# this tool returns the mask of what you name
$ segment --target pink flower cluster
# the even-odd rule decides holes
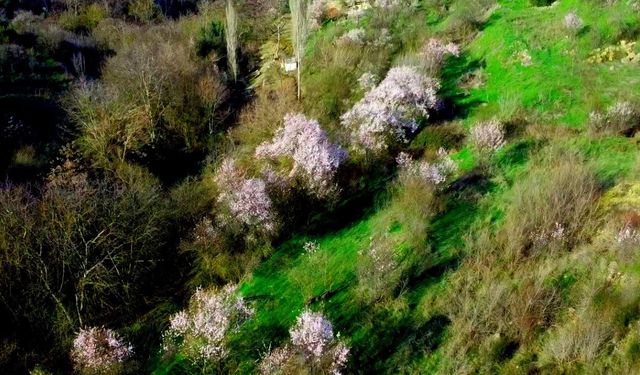
[[[564,16],[564,25],[566,29],[574,33],[580,31],[584,26],[584,21],[574,12],[570,12]]]
[[[122,362],[131,356],[133,352],[132,347],[124,343],[113,330],[100,327],[92,327],[85,329],[81,329],[73,342],[73,348],[71,352],[71,357],[77,368],[81,370],[98,371],[105,371]]]
[[[214,362],[222,359],[228,354],[225,342],[225,337],[229,331],[238,329],[240,325],[254,314],[253,309],[246,305],[243,298],[237,294],[235,285],[228,285],[220,290],[208,290],[198,289],[191,298],[188,308],[175,314],[170,320],[170,326],[164,335],[164,351],[178,350],[183,354],[193,360],[203,360],[207,362]]]
[[[420,53],[420,57],[422,58],[427,71],[431,74],[435,74],[437,73],[447,57],[452,56],[458,57],[460,54],[460,47],[454,43],[445,44],[441,40],[432,38],[424,45]]]
[[[319,246],[317,242],[308,241],[303,245],[303,249],[306,253],[311,254],[315,253],[319,250]]]
[[[308,14],[308,21],[310,29],[316,29],[320,27],[323,22],[324,22],[328,6],[329,5],[327,0],[313,0],[309,3],[307,12]]]
[[[287,346],[280,347],[270,351],[268,355],[263,358],[260,364],[260,373],[265,375],[276,374],[281,373],[283,369],[291,359],[296,355],[291,346],[285,345]]]
[[[363,269],[364,273],[367,273],[370,278],[380,278],[387,275],[398,267],[398,263],[394,251],[385,242],[380,240],[379,238],[375,239],[372,238],[368,250],[359,252],[359,254],[368,257],[369,265],[368,269]]]
[[[358,147],[375,151],[380,151],[388,148],[390,142],[407,142],[407,134],[415,132],[418,128],[418,117],[428,117],[429,111],[435,108],[438,102],[436,94],[440,86],[438,81],[421,74],[416,67],[406,66],[392,68],[380,84],[365,94],[364,98],[358,102],[355,106],[341,117],[341,124],[351,128],[354,141]]]
[[[332,324],[321,313],[313,312],[309,310],[304,310],[301,315],[297,318],[296,324],[290,329],[290,333],[292,344],[303,351],[307,358],[317,361],[321,358],[329,344],[333,341],[334,337]]]
[[[347,158],[347,153],[337,145],[331,143],[326,133],[316,120],[310,119],[301,114],[287,114],[284,119],[284,126],[278,129],[272,141],[264,143],[255,150],[258,157],[275,159],[282,156],[290,157],[294,163],[293,168],[288,175],[292,177],[301,172],[308,182],[311,189],[320,196],[325,195],[330,189],[334,176],[340,165]]]
[[[438,151],[438,157],[434,162],[422,161],[413,161],[407,153],[400,153],[396,159],[400,169],[400,178],[418,178],[428,183],[439,186],[446,182],[457,170],[457,164],[453,161],[445,150],[441,148]]]
[[[233,160],[228,159],[223,162],[216,176],[216,180],[221,190],[218,201],[227,205],[233,217],[243,224],[260,229],[269,233],[276,231],[276,218],[273,211],[272,202],[268,194],[265,181],[259,178],[245,178],[244,173],[237,169]]]
[[[305,309],[297,319],[294,325],[290,330],[291,344],[271,351],[263,360],[260,367],[263,374],[272,374],[277,373],[297,356],[301,356],[307,367],[314,369],[322,368],[323,372],[338,375],[348,360],[349,348],[335,337],[331,322],[320,313]]]
[[[631,225],[627,223],[617,234],[615,238],[616,242],[620,245],[635,245],[640,244],[640,232]]]

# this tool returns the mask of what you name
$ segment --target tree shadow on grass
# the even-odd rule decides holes
[[[473,108],[474,108],[484,103],[477,99],[473,99],[467,89],[461,87],[461,83],[473,77],[473,73],[483,67],[483,63],[481,60],[473,59],[465,52],[458,57],[449,59],[443,68],[441,74],[441,88],[439,93],[443,100],[443,109],[431,119],[435,121],[449,121],[454,119],[467,117]]]
[[[445,315],[437,315],[424,322],[416,322],[411,314],[405,314],[399,318],[382,309],[367,311],[367,313],[371,322],[376,322],[375,327],[371,326],[366,333],[362,332],[355,335],[352,344],[351,360],[348,364],[347,372],[357,374],[388,373],[397,373],[399,368],[409,365],[416,356],[416,353],[428,353],[437,350],[443,341],[445,332],[451,321]]]

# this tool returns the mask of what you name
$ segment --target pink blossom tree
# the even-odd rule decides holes
[[[400,170],[399,175],[400,179],[405,181],[408,179],[416,178],[422,181],[430,184],[438,188],[443,186],[457,170],[457,164],[452,160],[447,151],[442,148],[438,150],[436,159],[432,161],[421,160],[415,161],[406,153],[400,153],[396,159]]]
[[[237,168],[234,160],[226,159],[222,164],[215,178],[217,184],[221,191],[217,200],[228,208],[231,214],[230,218],[250,227],[254,228],[266,233],[272,233],[276,231],[277,225],[276,215],[275,215],[272,202],[267,191],[267,186],[264,180],[260,178],[247,178],[243,172]]]
[[[81,329],[74,340],[71,353],[71,357],[77,370],[82,373],[92,374],[102,373],[110,371],[115,373],[121,364],[132,355],[133,351],[131,346],[123,342],[113,330],[101,327],[90,327],[92,328]]]
[[[426,76],[413,66],[401,66],[390,69],[383,81],[374,88],[366,93],[363,99],[356,103],[353,108],[341,116],[341,123],[352,130],[352,138],[356,149],[378,152],[385,150],[393,143],[403,143],[408,141],[407,135],[415,132],[419,125],[418,118],[428,118],[430,110],[435,109],[438,103],[437,94],[440,85],[437,80]]]
[[[458,45],[454,43],[445,43],[438,39],[432,38],[425,44],[420,52],[419,56],[422,60],[422,63],[425,69],[430,75],[434,76],[438,74],[448,56],[453,56],[457,57],[460,56],[460,49]]]
[[[305,368],[313,373],[320,371],[326,373],[338,375],[348,360],[349,348],[334,333],[332,323],[320,313],[305,309],[298,317],[295,324],[290,330],[291,343],[273,350],[263,360],[260,367],[262,374],[275,374],[286,368],[294,372],[299,372],[304,370],[295,367],[302,363]]]
[[[226,341],[227,334],[231,331],[239,329],[240,325],[254,314],[253,309],[249,307],[238,293],[236,285],[228,285],[221,289],[197,289],[191,299],[187,308],[171,316],[169,329],[163,335],[163,349],[167,352],[179,352],[194,362],[200,364],[204,367],[218,363],[227,356],[228,352]]]
[[[287,114],[284,119],[284,124],[276,133],[271,142],[265,142],[255,150],[258,157],[276,160],[280,157],[290,158],[293,162],[293,167],[289,173],[289,177],[301,175],[313,192],[319,196],[325,196],[331,191],[334,177],[340,165],[347,158],[347,153],[337,145],[332,143],[325,132],[316,120],[310,119],[301,114]]]

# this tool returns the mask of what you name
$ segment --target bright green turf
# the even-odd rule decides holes
[[[542,124],[582,127],[592,110],[608,105],[616,99],[630,99],[639,95],[634,89],[640,79],[640,66],[617,62],[594,65],[586,61],[594,48],[613,44],[638,30],[628,25],[639,25],[640,13],[631,11],[629,6],[623,2],[610,6],[597,5],[596,1],[572,0],[562,0],[554,7],[537,8],[530,6],[527,0],[500,1],[501,6],[493,15],[483,31],[469,46],[469,59],[479,61],[484,68],[485,85],[474,92],[463,102],[469,103],[482,102],[474,110],[468,121],[496,116],[507,118],[522,110],[528,118]],[[574,11],[585,21],[586,27],[579,35],[572,35],[563,29],[563,18],[570,11]],[[517,55],[525,50],[531,57],[531,65],[525,67]]]
[[[455,271],[464,246],[464,236],[472,226],[493,221],[500,216],[500,203],[509,186],[526,171],[530,153],[535,152],[541,145],[530,139],[513,140],[491,160],[495,174],[484,190],[477,191],[475,197],[450,196],[444,212],[431,222],[431,245],[440,260],[438,267],[412,283],[406,294],[410,311],[397,312],[379,321],[373,319],[376,315],[354,302],[356,263],[358,252],[366,249],[377,220],[384,216],[383,209],[339,231],[316,238],[296,237],[279,246],[273,256],[262,264],[242,286],[242,293],[255,304],[256,316],[245,325],[232,341],[239,349],[243,369],[250,370],[259,356],[267,350],[266,343],[246,342],[257,336],[287,338],[289,328],[305,304],[305,294],[314,309],[323,311],[366,360],[368,353],[377,353],[368,346],[379,344],[406,347],[414,337],[409,335],[393,343],[377,333],[383,326],[402,327],[404,318],[416,326],[423,327],[431,312],[431,302],[438,299],[446,287],[448,274]],[[469,126],[479,120],[494,117],[509,118],[520,113],[538,125],[561,125],[581,129],[591,111],[608,105],[618,99],[631,99],[638,94],[629,90],[636,87],[640,76],[640,66],[615,63],[597,65],[587,64],[586,59],[594,48],[614,43],[632,31],[627,25],[640,24],[640,14],[630,12],[625,4],[603,8],[594,1],[564,0],[554,7],[535,9],[526,0],[504,0],[482,32],[468,47],[467,62],[478,62],[485,78],[484,85],[458,100],[458,104],[469,106],[468,116],[462,119]],[[579,135],[568,140],[556,140],[557,144],[585,155],[602,181],[611,184],[632,172],[637,160],[637,146],[634,140],[620,137],[593,139]],[[432,351],[420,349],[403,359],[407,366],[418,372],[437,371],[441,354],[437,348]],[[562,28],[563,16],[574,9],[587,25],[587,29],[578,36],[568,35]],[[454,157],[462,173],[472,171],[476,164],[472,150],[465,146]],[[320,250],[314,254],[305,254],[302,248],[305,241],[317,241]],[[531,56],[533,64],[524,67],[515,55],[526,50]]]

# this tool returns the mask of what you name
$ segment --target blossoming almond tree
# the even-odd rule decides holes
[[[107,372],[116,373],[119,366],[132,355],[133,351],[131,346],[123,342],[114,331],[106,328],[98,327],[90,327],[92,328],[81,329],[74,340],[71,356],[76,368],[80,373],[91,374],[105,373]]]
[[[210,365],[218,363],[225,358],[228,353],[225,340],[228,332],[239,329],[240,325],[252,316],[254,312],[237,293],[237,287],[233,285],[228,285],[219,290],[213,289],[197,289],[186,309],[175,314],[170,320],[170,326],[163,336],[163,348],[165,352],[179,352],[194,362],[200,364],[205,368]]]
[[[430,75],[434,76],[438,74],[447,57],[451,56],[460,57],[460,47],[454,43],[445,43],[438,39],[432,38],[424,45],[419,55],[422,60],[422,63],[425,69]]]
[[[258,157],[275,159],[282,156],[288,157],[293,160],[293,167],[288,175],[291,177],[301,174],[312,191],[320,197],[325,196],[333,190],[332,185],[334,177],[340,165],[347,157],[347,153],[337,145],[331,143],[326,133],[316,120],[310,119],[301,114],[287,114],[284,119],[284,125],[276,133],[272,141],[264,143],[257,148],[256,153]]]
[[[356,149],[378,152],[385,150],[392,144],[408,142],[407,135],[415,132],[419,125],[418,118],[428,118],[430,110],[435,109],[438,103],[436,94],[440,86],[438,80],[425,76],[414,66],[399,66],[391,69],[383,81],[370,91],[350,110],[341,117],[341,123],[352,130],[352,136]]]
[[[338,375],[348,360],[349,348],[334,335],[333,324],[320,313],[305,309],[298,317],[295,324],[290,330],[291,344],[275,349],[264,358],[260,366],[261,372],[265,374],[276,374],[286,368],[294,372],[301,372],[304,370],[296,367],[300,362],[295,359],[300,359],[307,371],[333,374]]]
[[[222,164],[215,178],[218,185],[221,191],[219,196],[218,201],[226,205],[230,211],[232,218],[247,226],[255,228],[266,233],[273,233],[276,229],[276,216],[274,212],[272,202],[268,194],[266,184],[264,180],[260,178],[246,178],[243,172],[236,167],[235,161],[227,158]]]

